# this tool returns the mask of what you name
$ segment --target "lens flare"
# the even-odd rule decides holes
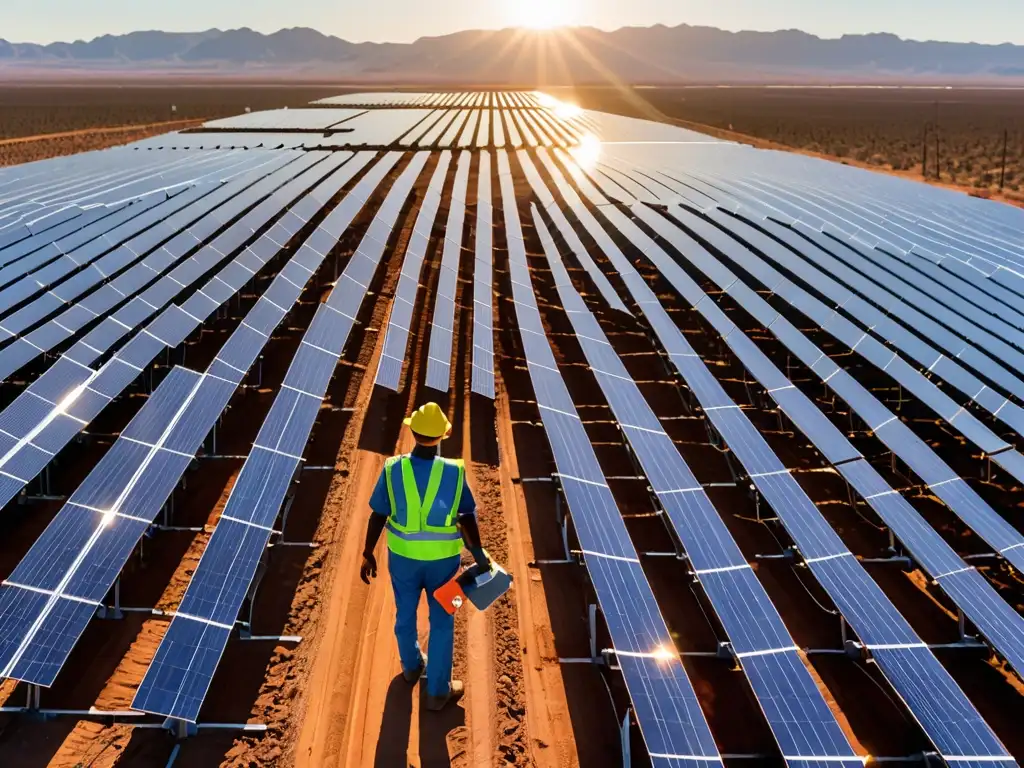
[[[571,120],[579,118],[583,114],[583,110],[578,106],[574,104],[563,102],[557,102],[553,109],[554,113],[558,118],[566,120]]]
[[[678,658],[678,657],[675,651],[663,645],[657,647],[652,653],[653,658],[659,661],[664,662],[672,661]]]
[[[549,94],[539,91],[535,93],[535,95],[538,102],[543,108],[553,109],[558,106],[560,102]]]
[[[602,146],[601,142],[596,136],[591,133],[586,133],[581,137],[579,145],[569,150],[570,154],[579,166],[585,170],[593,170],[596,166],[601,156]]]

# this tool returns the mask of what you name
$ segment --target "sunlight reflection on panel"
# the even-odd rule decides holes
[[[593,170],[596,166],[601,156],[602,148],[601,142],[593,133],[586,133],[581,137],[579,145],[569,150],[570,154],[579,166],[585,170]]]

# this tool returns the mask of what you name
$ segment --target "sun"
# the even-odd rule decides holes
[[[581,7],[581,0],[504,0],[506,8],[506,15],[512,25],[537,30],[549,30],[561,27],[571,26],[579,23],[579,14]]]

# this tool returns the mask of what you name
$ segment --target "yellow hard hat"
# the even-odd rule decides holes
[[[417,435],[432,439],[442,438],[447,436],[453,427],[447,417],[438,404],[430,401],[412,413],[403,423],[410,428]]]

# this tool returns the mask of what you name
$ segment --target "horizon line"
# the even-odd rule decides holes
[[[996,48],[1005,46],[1024,47],[1024,42],[1016,43],[1009,41],[998,43],[987,43],[974,40],[959,40],[921,39],[902,36],[888,31],[845,33],[835,37],[824,36],[795,27],[768,30],[746,29],[732,30],[710,25],[696,25],[683,22],[676,25],[661,23],[646,25],[626,25],[613,28],[606,28],[590,25],[568,25],[542,30],[519,26],[485,27],[461,29],[441,34],[425,35],[409,40],[353,40],[307,26],[284,27],[268,32],[246,25],[228,28],[210,27],[206,29],[176,31],[156,28],[137,29],[126,32],[107,32],[88,39],[54,40],[47,42],[25,41],[15,41],[0,37],[0,41],[16,46],[21,45],[45,47],[59,45],[89,44],[107,37],[117,38],[150,33],[173,35],[198,35],[213,32],[223,34],[231,32],[248,31],[267,37],[287,31],[306,30],[354,45],[412,45],[423,40],[433,40],[468,33],[498,33],[510,31],[542,36],[569,30],[591,30],[607,34],[613,34],[626,30],[647,30],[659,28],[678,29],[683,27],[711,30],[733,35],[746,34],[771,35],[785,33],[798,33],[824,41],[840,41],[849,37],[892,37],[902,42],[926,44],[973,45]]]

